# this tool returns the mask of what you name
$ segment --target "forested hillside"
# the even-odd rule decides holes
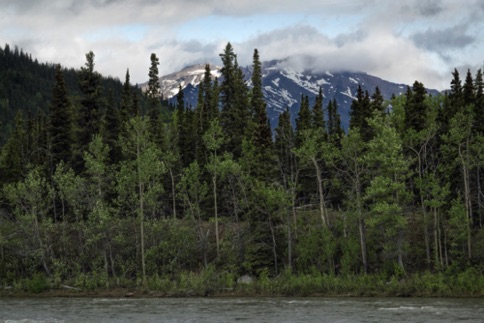
[[[12,50],[8,44],[3,48],[0,47],[0,143],[2,146],[15,127],[15,115],[20,111],[26,119],[29,116],[33,118],[39,114],[44,115],[48,114],[52,97],[52,90],[55,83],[55,63],[40,63],[30,55],[17,47]],[[102,86],[103,94],[106,100],[111,100],[115,105],[119,105],[121,99],[122,83],[118,80],[111,77],[101,77],[100,81]],[[79,88],[78,70],[63,68],[64,81],[70,97],[73,104],[77,102],[77,98],[82,94]],[[143,106],[143,101],[141,96],[141,92],[139,92],[141,103]]]
[[[199,90],[197,106],[188,108],[180,91],[172,114],[161,104],[157,56],[151,54],[148,85],[143,97],[147,109],[139,109],[140,97],[131,85],[128,72],[119,94],[111,92],[95,69],[93,52],[86,54],[86,64],[78,71],[68,71],[58,66],[51,68],[55,81],[48,94],[31,107],[41,112],[34,118],[18,113],[13,130],[0,151],[0,285],[36,290],[68,284],[82,288],[142,286],[154,289],[197,288],[197,279],[216,291],[234,287],[237,277],[248,274],[258,278],[264,288],[283,293],[300,293],[313,284],[316,292],[330,288],[321,277],[346,280],[337,291],[382,288],[399,288],[410,280],[429,293],[479,295],[483,294],[484,234],[483,227],[484,107],[482,71],[468,72],[463,82],[456,70],[451,77],[449,93],[442,96],[428,96],[423,84],[417,81],[403,95],[384,102],[378,87],[373,94],[359,90],[351,106],[349,132],[343,132],[336,101],[325,102],[321,91],[314,101],[304,96],[294,126],[287,111],[281,114],[274,135],[269,127],[261,80],[261,62],[256,49],[253,58],[252,88],[248,88],[230,42],[221,54],[222,78],[212,81],[209,64]],[[291,285],[272,285],[270,279],[296,279]],[[0,92],[11,91],[13,87],[3,83]],[[69,87],[78,83],[78,91]],[[24,54],[25,62],[33,62]]]

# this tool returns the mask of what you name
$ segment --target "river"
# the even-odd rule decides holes
[[[377,322],[484,322],[484,299],[396,298],[288,298],[122,298],[118,299],[90,298],[32,298],[18,299],[0,298],[0,322],[53,322],[240,322]]]

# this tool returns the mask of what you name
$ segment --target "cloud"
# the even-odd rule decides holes
[[[319,72],[326,71],[361,71],[396,82],[410,84],[418,80],[431,87],[443,88],[445,86],[442,82],[443,76],[436,68],[442,64],[442,59],[436,55],[430,54],[414,45],[412,41],[403,37],[397,37],[392,31],[383,29],[367,31],[360,30],[350,35],[342,35],[331,39],[310,26],[299,25],[294,27],[276,30],[259,36],[247,42],[234,46],[240,61],[250,65],[251,52],[254,48],[258,49],[262,60],[283,59],[290,57],[286,64],[299,71],[306,68]]]
[[[416,3],[416,8],[421,15],[424,16],[433,16],[437,15],[441,12],[443,11],[442,1],[438,0],[417,0]]]
[[[431,51],[443,53],[453,49],[461,49],[468,46],[476,41],[475,37],[467,34],[468,29],[467,25],[456,25],[448,28],[437,30],[430,28],[425,31],[414,34],[412,38],[417,46]]]
[[[258,47],[262,60],[282,59],[291,56],[298,57],[290,61],[295,65],[308,64],[314,69],[332,69],[364,71],[394,81],[412,83],[416,79],[435,87],[440,86],[439,76],[446,78],[453,67],[481,61],[484,6],[481,0],[469,0],[467,5],[451,0],[418,0],[401,2],[390,0],[265,0],[208,0],[204,1],[192,0],[24,0],[20,1],[0,0],[0,44],[18,45],[41,61],[58,62],[66,66],[78,68],[84,64],[84,54],[91,50],[96,54],[96,68],[101,73],[124,78],[125,71],[129,67],[132,81],[140,83],[146,81],[152,51],[160,58],[160,74],[167,74],[193,63],[214,63],[220,65],[219,55],[229,40],[234,46],[240,65],[251,64],[253,49]],[[194,27],[204,29],[204,33],[190,32]],[[245,31],[239,38],[234,35],[240,30]],[[213,21],[211,25],[204,25],[207,20]],[[223,23],[217,26],[214,21]]]

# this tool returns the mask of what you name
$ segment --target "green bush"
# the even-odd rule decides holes
[[[93,290],[98,288],[102,288],[107,287],[107,285],[108,281],[105,273],[103,272],[97,272],[95,271],[88,274],[82,273],[81,273],[76,277],[75,282],[75,286],[82,289]]]
[[[40,293],[50,288],[50,285],[48,280],[43,273],[35,273],[31,278],[26,280],[25,283],[25,288],[30,292],[36,293]]]

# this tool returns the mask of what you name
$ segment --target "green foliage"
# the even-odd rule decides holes
[[[483,295],[482,262],[484,246],[482,198],[483,138],[480,125],[483,96],[482,72],[478,72],[474,81],[469,70],[463,87],[456,70],[448,96],[429,97],[422,83],[416,82],[403,97],[394,97],[387,112],[379,88],[371,95],[359,88],[351,112],[352,118],[348,134],[342,131],[335,100],[327,103],[328,119],[325,125],[322,89],[310,110],[309,98],[303,95],[294,130],[289,109],[280,115],[273,143],[263,96],[259,52],[254,50],[253,89],[247,87],[232,46],[228,44],[221,56],[223,77],[220,86],[207,65],[199,91],[199,101],[194,109],[187,107],[181,91],[170,109],[162,107],[158,81],[158,59],[153,54],[148,94],[140,97],[140,90],[130,86],[129,70],[123,87],[119,81],[104,79],[94,69],[94,53],[86,54],[86,63],[79,72],[33,63],[26,54],[5,49],[0,56],[0,86],[0,112],[2,120],[0,162],[0,284],[33,293],[68,285],[91,291],[113,287],[151,289],[176,296],[249,293],[265,295],[364,295],[418,296]],[[23,102],[17,80],[25,82],[23,74],[34,78],[43,70],[48,90],[26,95],[30,102]],[[257,275],[257,281],[250,284],[236,284],[239,274]],[[14,127],[12,108],[22,102],[26,111],[17,114]],[[147,117],[145,100],[150,104]],[[174,110],[173,116],[162,114]]]
[[[25,287],[27,291],[34,293],[40,293],[50,288],[50,284],[48,280],[43,273],[35,273],[32,277],[31,279],[27,279],[25,282]]]
[[[104,287],[106,286],[107,278],[105,275],[105,273],[101,272],[94,271],[86,274],[85,273],[81,273],[75,278],[75,282],[74,283],[75,287],[80,288],[84,290],[93,290]]]

